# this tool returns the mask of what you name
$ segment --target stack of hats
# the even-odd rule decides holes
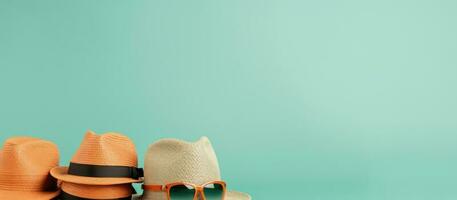
[[[131,200],[191,200],[195,199],[222,200],[251,200],[251,196],[245,193],[228,190],[226,182],[221,179],[220,171],[217,157],[209,139],[204,137],[194,143],[175,139],[162,139],[150,145],[145,157],[145,174],[143,178],[143,169],[137,167],[137,155],[134,143],[126,136],[116,133],[109,133],[98,135],[91,131],[88,131],[78,149],[71,160],[68,167],[59,167],[59,153],[56,145],[49,141],[28,137],[14,137],[5,141],[4,145],[0,150],[0,200]],[[142,195],[136,195],[131,183],[144,182],[143,187],[144,191]]]
[[[143,170],[137,166],[137,154],[134,143],[126,136],[116,133],[109,133],[98,135],[91,131],[88,131],[83,140],[79,148],[72,158],[68,167],[55,167],[50,171],[52,176],[61,181],[61,193],[59,197],[60,200],[108,199],[130,199],[135,192],[132,183],[142,182]]]

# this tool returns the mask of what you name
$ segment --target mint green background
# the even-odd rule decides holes
[[[87,129],[99,132],[118,131],[127,135],[136,142],[141,161],[148,144],[160,138],[171,137],[194,140],[203,135],[210,137],[219,157],[223,176],[231,188],[251,193],[255,199],[381,200],[457,199],[457,169],[457,2],[452,0],[312,1],[290,0],[272,1],[250,0],[141,1],[69,0],[41,1],[0,0],[0,140],[17,135],[30,135],[52,140],[60,146],[63,165],[68,162]]]

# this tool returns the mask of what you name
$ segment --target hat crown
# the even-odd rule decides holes
[[[221,179],[218,161],[216,155],[210,142],[207,137],[203,137],[196,142],[192,143],[180,140],[172,139],[163,139],[151,144],[145,157],[145,184],[159,184],[163,185],[169,183],[181,181],[198,184],[203,184],[207,182]]]
[[[59,153],[56,145],[48,141],[30,137],[15,137],[6,140],[0,152],[0,174],[19,175],[48,175],[50,169],[58,165],[59,161]]]
[[[137,153],[135,149],[135,145],[128,137],[121,134],[112,132],[98,135],[91,131],[88,131],[85,136],[79,148],[72,158],[71,162],[75,163],[84,164],[98,165],[117,166],[122,166],[137,167]]]

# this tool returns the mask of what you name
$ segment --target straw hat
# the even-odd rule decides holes
[[[42,200],[49,200],[57,196],[59,193],[57,186],[57,181],[49,175],[49,170],[59,164],[59,154],[57,146],[49,141],[28,137],[15,137],[6,140],[2,149],[0,149],[0,200],[27,200],[31,199]]]
[[[144,185],[164,185],[175,182],[185,182],[197,184],[203,184],[210,181],[221,180],[219,165],[216,155],[208,138],[203,136],[201,139],[194,143],[173,139],[163,139],[156,142],[149,147],[145,157],[145,174]],[[136,196],[132,199],[153,200],[167,200],[166,192],[144,190],[143,196]],[[250,200],[251,198],[248,194],[232,191],[228,191],[225,200]]]
[[[116,133],[109,133],[98,135],[91,131],[88,131],[85,136],[79,148],[72,158],[69,167],[56,167],[51,170],[51,175],[60,180],[66,182],[90,185],[108,185],[141,182],[141,177],[143,176],[143,172],[141,168],[137,168],[137,154],[133,142],[126,136]]]
[[[62,191],[60,199],[103,199],[130,200],[133,193],[135,193],[133,188],[131,184],[104,185],[86,185],[66,182],[62,182],[61,187]]]

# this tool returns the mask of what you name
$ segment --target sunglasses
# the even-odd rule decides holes
[[[182,182],[178,182],[172,183],[165,185],[144,185],[141,187],[145,190],[160,192],[167,192],[167,200],[199,200],[197,199],[206,200],[225,200],[226,188],[226,183],[223,181],[212,181],[202,185],[197,185],[189,183]]]

